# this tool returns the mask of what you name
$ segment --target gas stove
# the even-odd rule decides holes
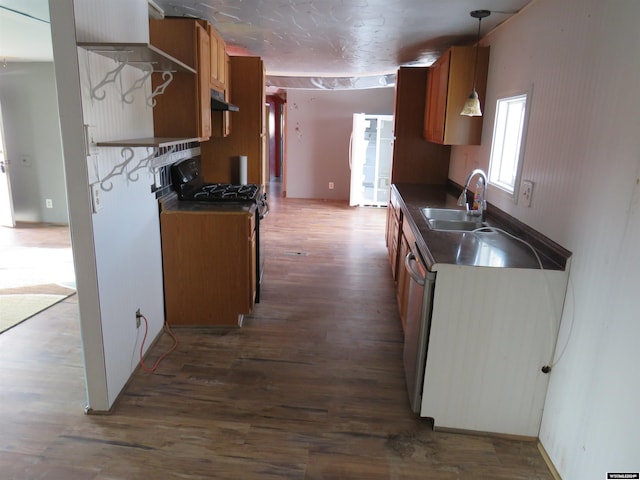
[[[269,206],[267,202],[267,196],[261,185],[251,184],[205,183],[200,173],[200,157],[196,156],[182,161],[171,166],[170,171],[172,186],[176,193],[179,201],[183,204],[192,202],[205,210],[219,211],[221,205],[234,205],[251,206],[256,205],[255,212],[255,237],[256,241],[255,266],[256,289],[255,294],[256,304],[260,301],[261,284],[265,261],[263,242],[261,232],[261,223],[269,212]]]
[[[171,167],[172,185],[178,196],[179,200],[186,201],[211,202],[242,203],[257,203],[264,200],[265,195],[259,185],[251,184],[205,183],[200,172],[200,161],[198,157],[194,157],[183,161]]]

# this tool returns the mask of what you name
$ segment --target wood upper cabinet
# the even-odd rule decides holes
[[[210,83],[210,43],[206,22],[194,19],[169,18],[161,20],[149,20],[150,43],[196,70],[196,75],[189,73],[173,72],[173,79],[162,95],[155,97],[156,104],[153,110],[154,126],[154,134],[158,137],[177,137],[207,139],[211,136]],[[152,78],[152,86],[154,90],[168,80],[164,73],[153,73]]]
[[[209,24],[207,26],[210,39],[210,61],[211,65],[210,74],[210,88],[223,92],[226,87],[226,72],[227,68],[226,55],[226,45],[224,40],[216,29]]]
[[[471,117],[459,115],[473,87],[476,49],[474,45],[467,47],[450,47],[430,68],[426,88],[426,99],[424,113],[424,139],[434,143],[448,145],[477,145],[481,144],[482,126],[482,117]],[[476,80],[476,87],[483,109],[485,98],[489,57],[489,47],[481,47],[478,52],[478,68]]]
[[[394,113],[394,137],[392,172],[392,183],[446,184],[448,176],[450,151],[451,147],[426,141],[423,137],[423,120],[427,80],[429,67],[402,67],[398,70],[396,83]]]
[[[214,138],[201,144],[202,171],[205,181],[221,183],[238,183],[238,156],[247,155],[247,182],[255,184],[265,184],[270,180],[266,152],[267,135],[266,131],[265,110],[266,92],[264,63],[260,57],[238,56],[230,56],[230,102],[238,107],[239,111],[231,113],[233,127],[229,135],[223,138]]]

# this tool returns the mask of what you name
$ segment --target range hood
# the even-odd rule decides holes
[[[225,101],[223,93],[215,90],[211,88],[211,110],[216,111],[233,111],[235,112],[239,111],[239,107],[236,106]]]

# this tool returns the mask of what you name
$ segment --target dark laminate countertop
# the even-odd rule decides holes
[[[243,203],[238,204],[231,202],[208,202],[186,201],[180,201],[175,193],[172,192],[159,199],[162,211],[169,212],[209,213],[226,214],[247,214],[251,215],[256,212],[257,206],[253,203],[249,204]]]
[[[393,188],[399,197],[400,206],[414,233],[419,251],[430,269],[437,269],[437,264],[451,264],[469,266],[538,269],[540,265],[529,247],[505,234],[498,232],[452,232],[431,230],[421,212],[423,207],[457,208],[457,198],[444,186],[404,184],[394,184]],[[545,269],[563,270],[570,252],[564,251],[566,258],[552,259],[547,254],[546,248],[539,248],[536,241],[518,229],[517,225],[507,224],[502,216],[491,216],[491,205],[487,212],[487,224],[507,231],[534,244]],[[538,234],[537,239],[545,238]]]

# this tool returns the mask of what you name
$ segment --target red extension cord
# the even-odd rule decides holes
[[[151,373],[154,373],[158,367],[161,361],[178,346],[178,341],[166,321],[163,328],[170,335],[174,341],[174,343],[170,349],[159,357],[153,366],[154,367],[147,367],[144,362],[143,358],[143,354],[144,346],[148,333],[149,327],[147,319],[143,314],[139,316],[144,320],[145,326],[145,331],[141,345],[140,350],[140,364],[144,371]]]

